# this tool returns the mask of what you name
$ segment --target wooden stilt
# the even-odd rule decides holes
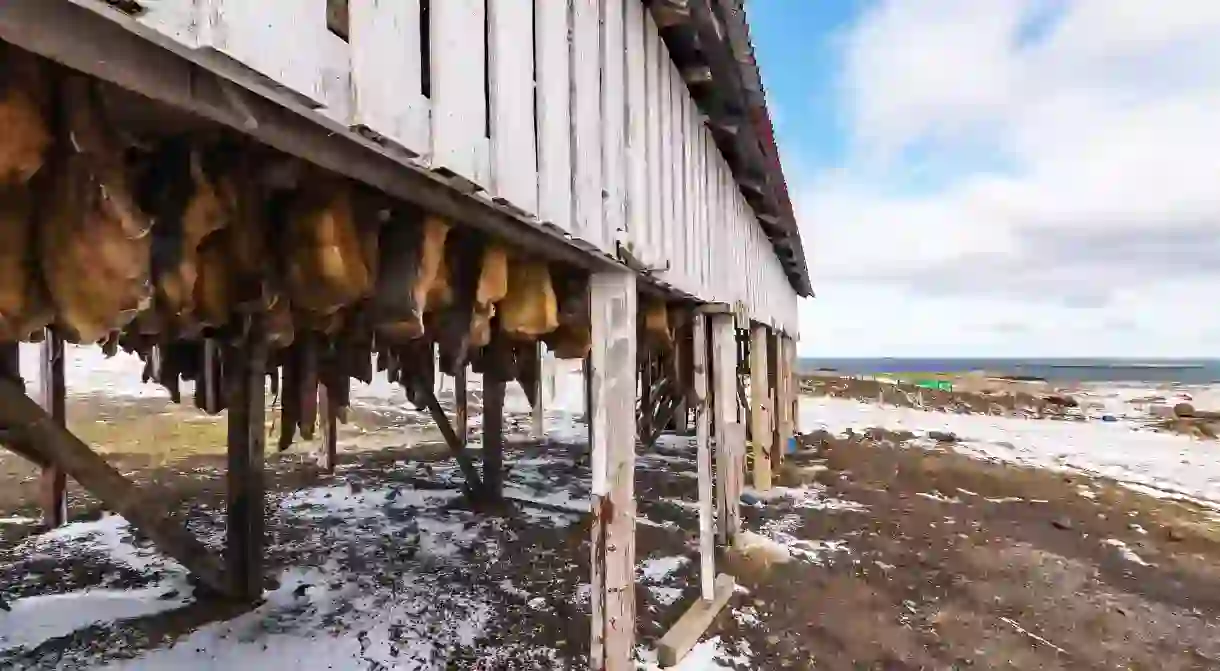
[[[330,388],[330,383],[324,383],[317,385],[318,405],[322,433],[317,455],[317,462],[319,467],[326,472],[333,474],[337,465],[338,415],[338,402],[340,395]]]
[[[489,501],[501,501],[503,496],[504,446],[504,401],[507,383],[510,377],[507,363],[510,355],[509,345],[497,324],[493,323],[494,334],[484,353],[483,434],[483,491]]]
[[[534,344],[537,353],[535,358],[537,369],[534,379],[534,394],[535,402],[531,409],[531,434],[533,438],[541,440],[545,435],[545,400],[543,379],[547,368],[543,360],[543,349],[541,341]]]
[[[228,345],[224,354],[228,403],[228,486],[227,515],[228,523],[225,556],[229,591],[234,597],[253,600],[261,596],[264,565],[265,508],[264,453],[265,373],[267,346],[261,318],[251,315],[246,336],[241,342]]]
[[[772,448],[773,466],[777,467],[783,463],[790,438],[794,435],[793,428],[793,378],[792,363],[788,356],[788,339],[784,334],[776,332],[773,342],[774,362],[773,368],[776,372],[777,379],[774,384],[776,401],[775,434]]]
[[[469,424],[468,413],[468,395],[467,366],[464,362],[455,372],[455,414],[454,429],[459,442],[464,449],[468,438],[468,428]]]
[[[650,437],[653,431],[653,422],[656,412],[656,397],[654,393],[655,380],[653,374],[653,361],[652,352],[644,342],[645,351],[641,353],[639,384],[640,391],[639,402],[640,410],[638,414],[639,432],[640,440],[650,446]]]
[[[789,403],[790,411],[789,418],[791,422],[791,434],[795,436],[800,434],[799,406],[800,388],[800,380],[798,376],[796,341],[790,337],[785,337],[785,358],[787,365],[789,381]]]
[[[41,367],[39,404],[47,413],[50,419],[62,427],[66,427],[66,394],[64,350],[63,340],[52,328],[46,328],[41,346]],[[66,490],[66,473],[55,464],[43,468],[40,477],[40,496],[44,523],[49,529],[65,524],[67,517]]]
[[[710,410],[708,404],[707,354],[705,328],[706,317],[696,314],[693,319],[693,334],[692,365],[695,413],[698,485],[701,598],[710,601],[714,596],[714,564],[713,495],[710,429]]]
[[[590,394],[592,417],[590,428],[592,476],[592,634],[590,664],[592,669],[615,671],[634,669],[635,609],[634,583],[635,523],[634,468],[636,434],[633,408],[635,395],[637,294],[635,275],[628,273],[603,273],[593,275],[590,282],[592,340]]]
[[[418,392],[424,396],[425,404],[448,446],[457,461],[466,481],[466,493],[468,498],[475,499],[483,496],[484,484],[477,471],[472,460],[465,449],[466,443],[465,439],[458,436],[438,400],[431,386],[421,386]]]
[[[750,399],[751,437],[753,460],[753,487],[760,492],[768,492],[772,486],[771,444],[774,436],[771,421],[771,390],[768,355],[769,348],[768,344],[769,336],[766,326],[755,325],[751,331],[750,361],[751,383]]]
[[[98,497],[105,506],[121,515],[156,544],[158,550],[180,562],[204,585],[220,593],[228,591],[218,566],[206,547],[170,518],[154,493],[144,493],[63,426],[51,420],[46,412],[24,393],[24,388],[10,377],[0,375],[0,427],[11,433],[24,449],[37,456],[39,461],[60,467],[86,490]]]
[[[738,422],[738,344],[732,315],[716,314],[711,316],[713,370],[714,378],[713,383],[715,399],[714,425],[717,477],[717,509],[718,537],[722,544],[731,543],[736,537],[739,526],[739,485],[741,478],[741,457],[737,454],[739,437],[743,439],[744,425]]]
[[[675,340],[675,349],[673,354],[676,372],[674,393],[676,394],[676,403],[672,420],[669,426],[679,435],[690,435],[688,398],[693,384],[692,372],[693,366],[692,354],[693,350],[693,340],[690,336],[691,332],[690,327],[682,327],[679,331]]]

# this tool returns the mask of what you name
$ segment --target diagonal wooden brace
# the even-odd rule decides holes
[[[144,493],[72,433],[55,421],[36,403],[26,395],[22,386],[8,379],[0,379],[0,427],[16,433],[23,448],[48,463],[60,468],[98,498],[108,508],[122,515],[137,529],[150,538],[161,552],[178,561],[205,586],[222,594],[227,593],[218,565],[208,548],[169,518],[163,506],[151,495]]]
[[[433,419],[458,463],[466,481],[464,489],[468,498],[473,500],[479,498],[483,492],[483,483],[473,462],[465,449],[465,441],[458,437],[444,410],[430,385],[418,385],[417,393],[422,396]]]

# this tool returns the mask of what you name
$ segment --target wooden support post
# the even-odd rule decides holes
[[[123,516],[137,529],[151,539],[161,552],[177,560],[205,586],[220,593],[227,591],[219,568],[207,548],[167,515],[155,492],[146,494],[140,491],[100,456],[64,427],[50,419],[45,411],[26,395],[20,383],[6,376],[0,376],[0,427],[16,435],[25,448],[46,463],[58,465],[85,489],[99,498],[104,505]]]
[[[50,328],[46,328],[41,346],[41,366],[39,403],[51,420],[62,427],[66,427],[66,410],[65,353],[63,339]],[[50,528],[61,526],[67,519],[66,486],[66,475],[62,469],[53,464],[42,469],[40,480],[40,501],[43,512],[44,525]]]
[[[768,345],[768,334],[766,326],[756,325],[751,329],[750,362],[751,390],[750,399],[751,438],[753,459],[753,487],[760,492],[768,492],[772,486],[771,444],[774,437],[770,419],[771,415],[770,399],[771,387],[769,378]]]
[[[655,383],[652,364],[653,360],[651,349],[644,350],[640,367],[639,387],[640,391],[639,402],[640,411],[638,416],[639,425],[638,429],[641,442],[647,443],[653,432],[653,423],[656,412],[656,400],[653,387]]]
[[[636,434],[633,408],[635,395],[637,296],[635,275],[624,271],[593,274],[590,280],[590,299],[592,340],[590,389],[592,418],[590,429],[592,476],[592,633],[590,667],[597,670],[624,671],[635,668],[633,660],[635,633],[635,519],[634,470]]]
[[[455,415],[454,428],[458,442],[464,448],[468,440],[469,420],[468,399],[467,364],[463,363],[455,372],[455,387],[454,391],[455,399]]]
[[[318,404],[322,433],[317,456],[317,463],[325,472],[334,474],[337,463],[338,415],[338,399],[343,397],[331,389],[329,383],[318,384]],[[342,384],[347,384],[349,379],[344,376]]]
[[[772,449],[773,465],[782,464],[790,440],[793,436],[793,398],[794,380],[791,360],[789,356],[788,338],[781,333],[776,333],[775,342],[777,381],[774,386],[776,390],[776,415],[775,422],[776,432]]]
[[[787,362],[790,382],[789,394],[791,429],[792,435],[799,435],[801,431],[800,427],[799,412],[800,382],[797,371],[797,353],[796,342],[793,338],[785,337],[786,349],[785,358]]]
[[[504,401],[507,381],[510,376],[508,369],[509,345],[498,325],[493,322],[492,326],[494,330],[491,341],[484,350],[483,399],[483,439],[482,443],[483,461],[483,493],[488,501],[501,501],[503,496],[504,446]]]
[[[675,347],[672,354],[674,358],[675,384],[674,390],[677,400],[672,421],[669,426],[679,435],[689,435],[690,430],[689,419],[688,396],[691,392],[693,363],[692,358],[693,341],[689,337],[690,329],[687,325],[678,330],[675,340]]]
[[[531,433],[533,438],[540,440],[545,437],[545,400],[543,378],[548,369],[543,360],[543,347],[540,341],[534,344],[536,351],[535,364],[537,368],[534,378],[534,394],[535,402],[531,410]]]
[[[717,475],[717,516],[719,541],[723,544],[730,544],[736,537],[740,521],[739,498],[743,455],[738,457],[739,440],[743,442],[744,426],[738,421],[738,348],[733,316],[729,314],[715,314],[711,318],[714,400],[715,398],[714,427]]]
[[[260,316],[250,316],[246,336],[239,342],[228,345],[224,356],[228,402],[227,536],[225,554],[229,593],[234,597],[253,600],[261,596],[264,565],[265,505],[264,456],[265,370],[268,347]]]
[[[710,410],[708,400],[706,318],[702,315],[694,315],[693,320],[693,331],[692,366],[695,412],[698,484],[701,598],[710,601],[714,596],[714,564],[713,495],[710,429]]]

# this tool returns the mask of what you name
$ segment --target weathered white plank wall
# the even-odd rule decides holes
[[[417,156],[425,165],[461,176],[489,194],[609,255],[621,241],[651,268],[668,268],[655,276],[672,287],[703,300],[744,305],[751,319],[797,335],[797,299],[765,234],[737,186],[660,35],[652,15],[639,0],[448,0],[430,3],[429,17],[422,16],[420,0],[352,0],[349,4],[349,33],[346,40],[327,29],[326,0],[248,2],[244,0],[158,0],[140,20],[181,43],[236,59],[326,117],[368,130]]]
[[[420,0],[373,1],[350,3],[349,28],[351,56],[351,77],[353,101],[352,124],[364,127],[390,142],[415,154],[426,153],[430,143],[431,132],[430,101],[423,93],[423,68]]]
[[[535,85],[534,54],[531,45],[534,26],[534,0],[488,0],[490,87],[490,129],[494,196],[525,212],[534,213],[538,211],[538,183],[535,117]]]
[[[539,1],[535,5],[536,41],[536,101],[539,184],[539,218],[569,233],[573,232],[572,215],[572,146],[570,117],[571,109],[571,68],[572,48],[569,31],[569,22],[572,10],[572,0]]]

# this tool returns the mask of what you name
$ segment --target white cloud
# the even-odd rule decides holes
[[[1220,20],[1220,2],[1149,2],[1145,0],[890,0],[876,3],[843,38],[842,102],[852,126],[849,158],[796,192],[819,298],[804,305],[806,353],[843,354],[1220,356],[1220,313],[1205,296],[1220,288]],[[892,314],[922,326],[883,328]],[[930,156],[935,179],[920,172]]]

